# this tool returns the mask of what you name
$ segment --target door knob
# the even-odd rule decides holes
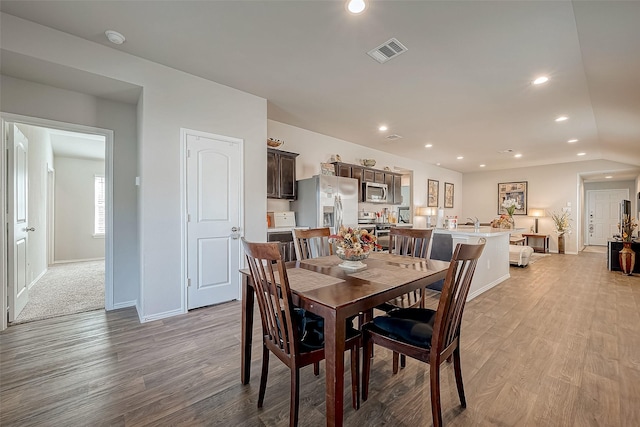
[[[36,230],[35,229],[34,227],[30,227],[28,228],[24,228],[24,231],[28,232],[32,232]]]
[[[239,227],[235,227],[235,226],[231,228],[232,233],[233,232],[237,232],[239,231]]]

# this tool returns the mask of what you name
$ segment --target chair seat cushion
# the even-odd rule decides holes
[[[404,309],[398,309],[390,311],[387,315],[375,317],[373,320],[373,326],[369,326],[370,330],[393,339],[424,348],[430,348],[433,331],[433,326],[435,319],[435,311],[429,309],[413,308],[408,308]]]
[[[429,289],[441,292],[444,284],[444,279],[442,279],[427,286],[426,288]]]
[[[324,318],[301,308],[294,308],[295,321],[298,329],[298,335],[300,339],[300,352],[307,352],[320,349],[324,347]],[[346,330],[346,334],[347,340],[360,334],[360,332],[353,327],[352,322],[353,318],[347,319]]]

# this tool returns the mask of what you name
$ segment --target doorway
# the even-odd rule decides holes
[[[629,189],[608,189],[606,190],[587,190],[587,222],[586,245],[606,246],[608,240],[614,235],[618,233],[619,207],[621,200],[629,198]]]
[[[3,143],[7,141],[8,130],[14,126],[25,131],[36,144],[30,144],[36,151],[29,154],[32,179],[27,188],[34,193],[29,197],[32,212],[29,216],[28,229],[37,228],[28,237],[34,236],[29,253],[28,289],[38,289],[34,294],[42,294],[41,284],[47,281],[47,276],[54,271],[58,277],[68,267],[67,277],[89,277],[76,268],[93,263],[91,277],[95,279],[97,270],[101,278],[99,307],[110,309],[113,305],[112,260],[112,169],[113,131],[9,114],[2,114]],[[88,247],[77,241],[82,221],[86,216],[90,216],[91,240]],[[10,303],[6,297],[13,280],[9,273],[2,277],[2,306],[5,311]],[[77,177],[77,173],[81,168],[86,174],[89,163],[94,170],[87,183]],[[84,202],[80,203],[78,193],[72,193],[68,185],[79,187],[81,180],[84,185]],[[19,321],[20,312],[10,317],[2,316],[2,329],[6,328],[8,322]],[[13,262],[11,250],[2,250],[2,265]],[[96,186],[99,177],[101,181],[101,208],[97,209]],[[86,289],[80,289],[71,299],[81,299]],[[55,317],[55,313],[34,316],[36,318]],[[10,202],[6,210],[11,218],[12,207]],[[68,310],[60,310],[60,315],[74,312]],[[67,181],[67,186],[62,192],[59,187]],[[92,307],[97,306],[93,295]],[[77,300],[67,306],[74,307]],[[2,240],[9,238],[3,233]],[[68,279],[63,279],[64,283],[69,283]],[[77,311],[87,311],[81,307]],[[93,228],[99,224],[101,229]],[[85,203],[89,198],[90,206]]]

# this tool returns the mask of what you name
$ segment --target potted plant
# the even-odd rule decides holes
[[[571,219],[568,211],[563,211],[560,213],[554,212],[551,216],[554,223],[554,226],[558,235],[558,253],[563,254],[565,253],[564,241],[564,237],[565,233],[568,234],[571,232],[571,227],[570,223]]]

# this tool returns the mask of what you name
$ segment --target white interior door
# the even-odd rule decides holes
[[[187,231],[187,308],[192,309],[239,298],[240,232],[241,174],[241,144],[239,140],[221,137],[196,135],[187,133],[186,137]]]
[[[28,284],[27,280],[28,262],[27,256],[28,234],[29,229],[28,224],[28,176],[27,172],[28,154],[28,140],[20,130],[12,123],[8,123],[8,195],[9,207],[8,212],[9,230],[8,261],[9,322],[14,321],[28,302]]]
[[[617,226],[619,219],[619,207],[621,200],[628,199],[629,195],[628,189],[614,189],[612,190],[589,190],[587,193],[588,206],[587,207],[588,225],[587,234],[587,245],[599,245],[606,246],[608,239],[619,232]]]

